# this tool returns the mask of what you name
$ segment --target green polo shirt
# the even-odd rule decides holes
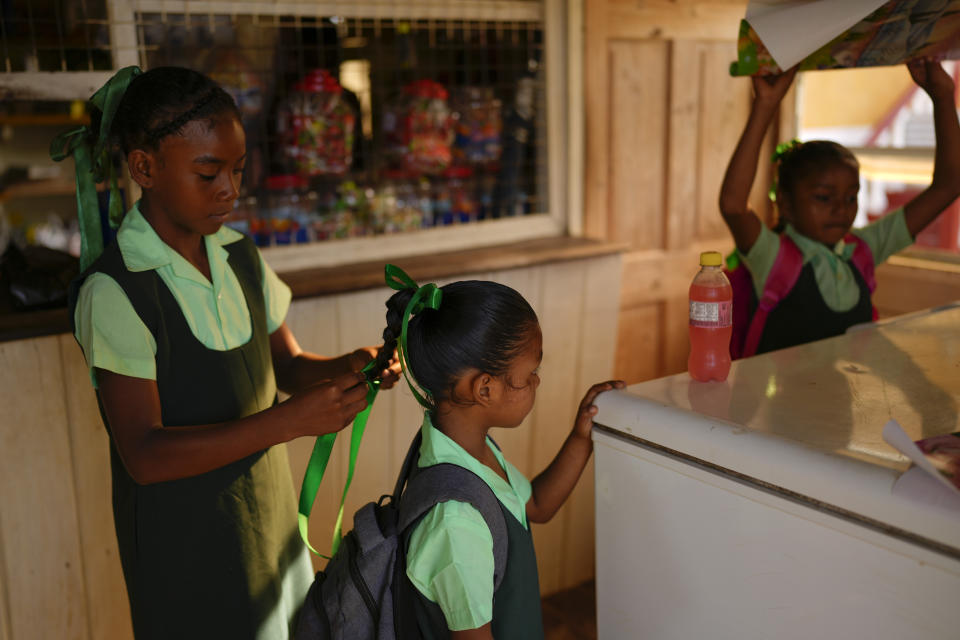
[[[426,598],[438,604],[446,619],[449,629],[456,631],[477,628],[492,620],[494,559],[492,536],[481,514],[470,504],[449,500],[432,508],[411,533],[407,558],[407,576]],[[418,467],[426,467],[441,463],[455,464],[473,472],[487,484],[504,507],[527,529],[526,504],[532,494],[531,484],[518,469],[504,459],[500,450],[487,438],[487,444],[506,473],[509,483],[468,453],[459,445],[432,425],[430,418],[426,413],[421,430],[422,440]]]
[[[230,350],[247,343],[252,335],[250,316],[238,279],[227,262],[228,254],[223,247],[242,238],[240,233],[225,226],[215,233],[204,237],[211,273],[212,282],[176,251],[163,242],[140,212],[137,202],[125,216],[116,238],[125,265],[131,272],[155,270],[175,298],[194,336],[207,348],[220,351]],[[156,379],[156,344],[153,336],[138,316],[128,298],[115,280],[104,273],[94,273],[85,280],[79,292],[74,316],[77,339],[83,350],[94,386],[98,386],[93,369],[98,368],[137,378]],[[283,324],[291,299],[291,291],[261,258],[263,280],[262,285],[267,316],[267,327],[270,334]]]
[[[856,246],[841,240],[832,248],[803,236],[788,224],[784,232],[795,242],[803,256],[803,265],[812,264],[816,282],[826,305],[835,312],[844,312],[853,308],[859,300],[860,292],[849,261]],[[907,228],[904,216],[904,210],[900,208],[862,228],[851,229],[851,233],[863,240],[871,250],[875,264],[879,265],[892,255],[912,244],[913,240]],[[753,246],[746,255],[738,251],[739,256],[750,272],[758,299],[762,296],[763,290],[780,248],[780,237],[765,225],[761,225],[761,232]]]

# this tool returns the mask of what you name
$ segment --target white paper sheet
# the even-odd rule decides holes
[[[921,501],[951,508],[960,509],[960,491],[938,471],[914,442],[906,433],[896,420],[891,419],[884,426],[882,436],[885,441],[911,460],[915,464],[896,481],[892,492]]]
[[[802,61],[810,54],[829,42],[884,4],[884,0],[750,0],[745,18],[757,33],[780,68],[785,70]]]

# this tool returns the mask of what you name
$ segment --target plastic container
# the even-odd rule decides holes
[[[295,243],[304,243],[309,241],[309,219],[311,215],[310,204],[306,197],[307,180],[301,175],[272,175],[266,179],[267,197],[267,208],[272,244],[283,245]]]
[[[722,270],[723,258],[719,252],[701,252],[700,261],[701,269],[692,281],[689,291],[689,326],[690,352],[688,360],[688,372],[693,379],[701,382],[726,380],[731,364],[729,345],[732,332],[732,287]]]
[[[346,173],[353,161],[354,133],[357,115],[352,107],[343,96],[343,89],[335,78],[326,70],[317,69],[310,72],[295,85],[291,93],[278,109],[277,131],[282,143],[284,155],[293,162],[297,172],[307,176],[339,176]]]
[[[448,102],[448,92],[443,85],[427,79],[423,79],[404,86],[399,95],[394,97],[385,108],[382,123],[386,144],[386,150],[394,167],[417,174],[438,174],[450,165],[452,158],[451,144],[453,140],[454,117]]]

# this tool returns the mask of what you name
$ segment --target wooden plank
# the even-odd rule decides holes
[[[659,377],[662,367],[662,356],[660,341],[662,333],[660,304],[648,304],[638,307],[620,310],[618,322],[619,326],[617,353],[615,361],[615,377],[631,384]]]
[[[876,271],[877,287],[872,298],[881,317],[890,317],[942,305],[960,300],[960,265],[912,259],[908,257],[894,256],[887,262],[878,266]]]
[[[702,251],[715,250],[725,254],[734,248],[732,239],[718,240],[692,243],[687,247],[669,251],[652,250],[632,252],[622,255],[623,273],[620,291],[620,308],[631,308],[673,297],[686,296],[689,285],[699,268],[699,255]]]
[[[645,38],[703,40],[735,40],[739,31],[739,24],[745,13],[746,0],[717,1],[661,0],[646,0],[639,2],[632,0],[607,0],[607,38]],[[732,49],[728,63],[736,59],[736,51]]]
[[[0,485],[4,493],[4,505],[0,516],[4,577],[8,601],[10,636],[16,638],[89,639],[81,549],[76,533],[77,516],[59,344],[56,336],[0,344],[0,406],[4,407],[3,421],[0,425]]]
[[[693,166],[697,167],[697,187],[696,224],[692,227],[698,239],[729,238],[729,232],[720,215],[718,203],[719,193],[727,164],[739,138],[750,108],[751,98],[749,83],[740,78],[731,78],[727,70],[733,45],[728,42],[713,43],[699,43],[698,84],[700,88],[699,115],[699,146]],[[770,158],[768,153],[761,158]]]
[[[82,352],[71,334],[58,336],[65,389],[65,397],[78,521],[77,526],[83,561],[83,574],[86,593],[86,604],[91,638],[130,639],[133,633],[124,579],[120,565],[112,505],[112,483],[109,436],[99,414],[96,398]]]
[[[687,371],[687,361],[689,353],[689,334],[688,330],[689,314],[689,301],[685,292],[684,295],[664,300],[662,310],[663,332],[662,339],[663,361],[660,376],[665,376]]]
[[[700,115],[701,83],[690,78],[699,78],[699,47],[692,41],[676,40],[671,43],[669,95],[669,148],[668,152],[666,224],[667,232],[665,247],[672,249],[684,248],[691,240],[690,231],[695,227],[699,173],[690,169],[697,166]]]
[[[577,381],[575,396],[577,403],[591,385],[613,377],[613,358],[616,348],[616,325],[619,303],[616,297],[608,294],[612,290],[618,290],[622,267],[618,255],[584,263],[585,289],[581,314],[580,333],[577,340],[580,364],[576,371]],[[563,563],[561,567],[560,588],[567,589],[593,578],[595,574],[594,553],[595,530],[594,523],[594,473],[592,459],[559,516],[564,518]],[[572,415],[567,422],[572,425]]]
[[[604,255],[622,251],[622,244],[579,238],[555,237],[546,239],[510,243],[492,247],[455,251],[451,250],[425,255],[402,257],[396,259],[382,258],[368,261],[289,271],[277,269],[282,278],[293,290],[295,297],[306,297],[384,287],[384,263],[392,262],[400,266],[416,281],[449,277],[462,277],[469,273],[525,267]],[[269,263],[271,255],[279,255],[288,249],[284,248],[264,252]],[[303,250],[317,252],[317,246]]]
[[[659,248],[663,246],[665,222],[664,218],[666,173],[665,168],[668,78],[667,68],[668,45],[661,41],[632,41],[611,43],[611,142],[610,151],[611,237],[628,242],[635,249]]]
[[[542,384],[539,390],[532,425],[536,435],[532,445],[533,476],[546,467],[554,458],[572,426],[572,416],[579,401],[576,372],[580,366],[576,335],[580,335],[582,319],[580,313],[584,300],[586,281],[582,264],[574,262],[556,265],[544,271],[542,284],[540,321],[543,334]],[[563,546],[564,518],[558,515],[548,523],[532,526],[536,548],[542,595],[553,593],[561,587],[561,567],[564,561]]]
[[[609,192],[610,138],[610,53],[607,40],[607,2],[601,0],[584,3],[584,48],[585,54],[584,69],[585,73],[584,82],[585,153],[584,218],[584,235],[592,238],[605,239],[610,237],[609,223],[610,207]]]

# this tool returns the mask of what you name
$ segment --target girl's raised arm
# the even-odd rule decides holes
[[[933,179],[929,187],[904,206],[905,223],[913,239],[960,195],[960,129],[955,102],[955,87],[953,81],[938,62],[931,60],[916,60],[907,65],[913,79],[930,97],[933,103],[933,113],[936,141]]]
[[[744,253],[751,249],[759,234],[762,223],[748,205],[748,199],[756,175],[760,150],[765,133],[771,122],[783,97],[789,88],[797,72],[797,66],[773,78],[753,77],[754,97],[748,120],[728,165],[720,191],[719,206],[724,220],[733,235],[737,248]]]

